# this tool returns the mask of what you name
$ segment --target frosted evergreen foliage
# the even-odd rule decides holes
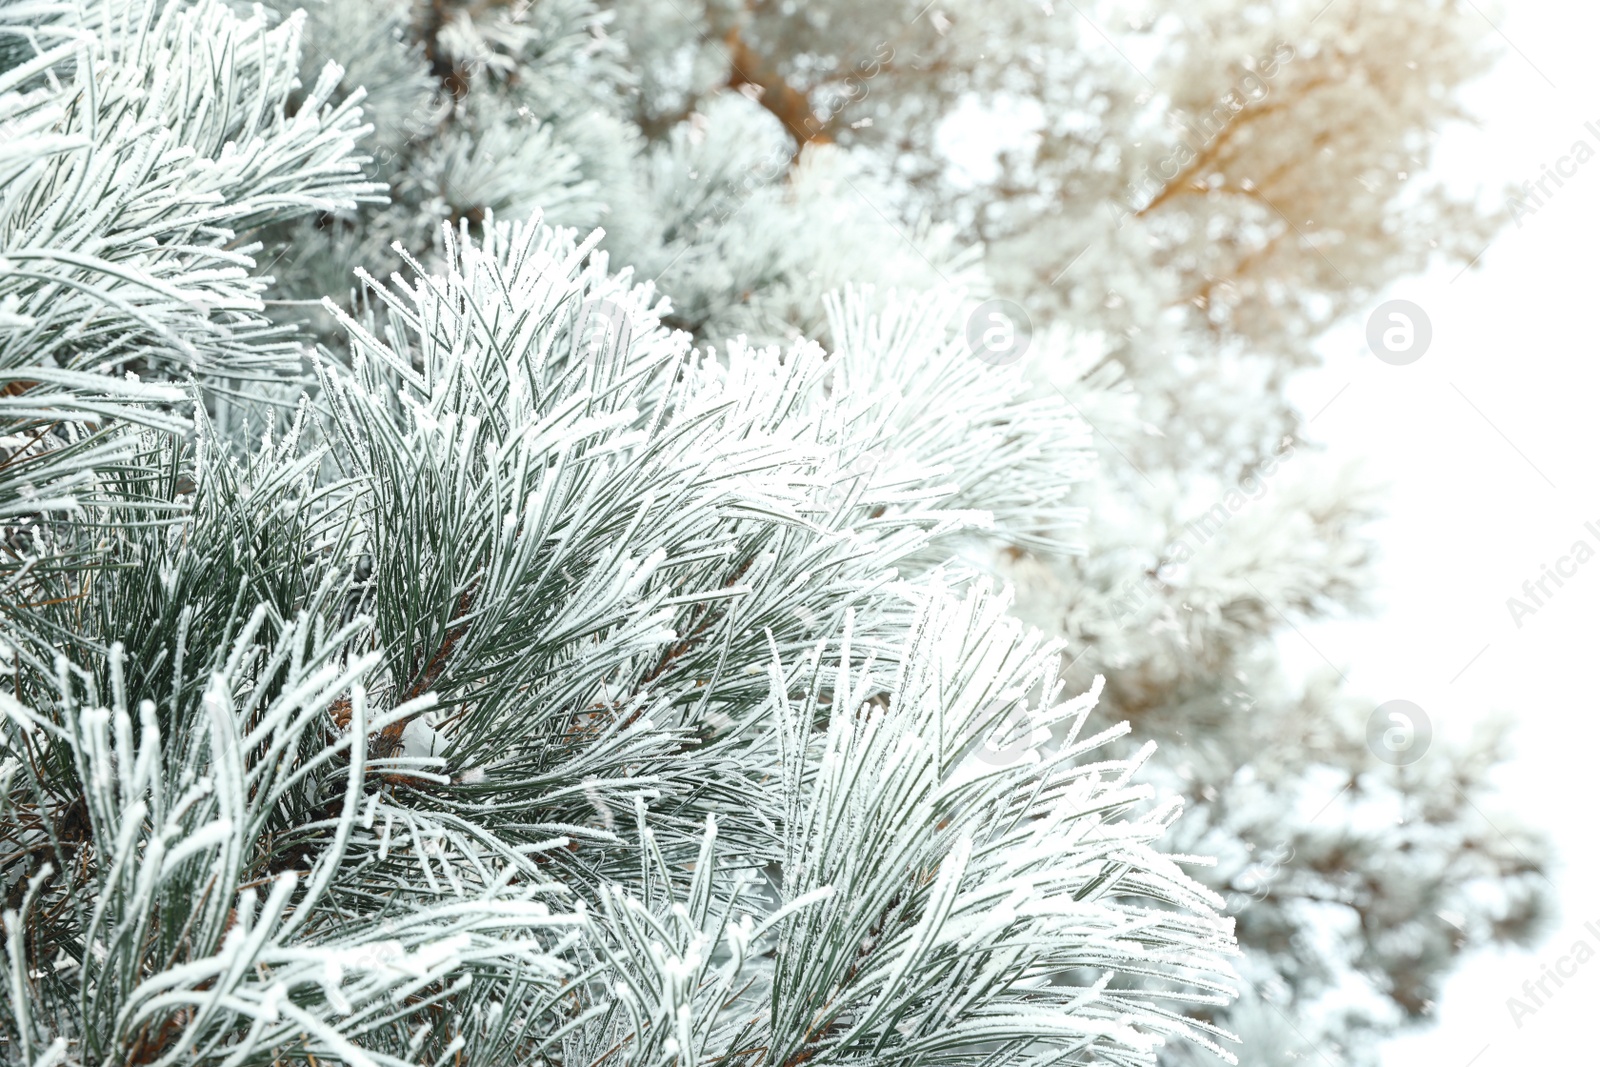
[[[490,226],[482,243],[447,237],[450,274],[395,278],[364,322],[347,318],[353,367],[320,366],[325,405],[304,409],[297,435],[205,475],[181,523],[129,527],[110,551],[130,564],[101,572],[49,676],[42,642],[24,648],[18,678],[31,702],[5,697],[8,812],[33,863],[16,908],[6,911],[13,1049],[75,1062],[265,1062],[288,1053],[370,1064],[549,1057],[578,1062],[736,1058],[960,1063],[1041,1053],[1141,1064],[1167,1035],[1205,1036],[1183,1006],[1221,1002],[1229,935],[1214,898],[1153,847],[1178,811],[1131,780],[1141,761],[1093,761],[1116,730],[1085,736],[1094,695],[1062,701],[1055,647],[1006,616],[1006,599],[904,561],[991,515],[947,506],[956,488],[842,469],[876,404],[807,343],[786,355],[735,347],[721,363],[655,324],[648,289],[628,289],[571,238],[534,225]],[[980,757],[1021,729],[1030,758],[992,766]],[[595,299],[628,309],[623,331],[592,330]],[[66,619],[41,606],[39,632]]]
[[[211,2],[29,8],[11,28],[36,56],[8,69],[5,106],[34,124],[6,144],[6,547],[0,770],[4,1061],[20,1064],[877,1063],[1150,1063],[1169,1040],[1230,1054],[1205,1012],[1228,1002],[1232,924],[1162,844],[1181,808],[1137,780],[1150,754],[1110,755],[1127,726],[1092,723],[1101,683],[1077,694],[1058,677],[1063,645],[1023,626],[969,561],[1000,545],[1063,552],[1084,515],[1070,499],[1087,472],[1087,426],[1061,402],[1030,399],[1022,374],[991,375],[964,347],[960,295],[842,293],[829,308],[839,345],[701,347],[661,323],[673,305],[575,234],[531,220],[443,228],[424,261],[396,245],[387,282],[362,272],[357,302],[325,301],[343,342],[314,354],[263,314],[269,285],[252,231],[348,210],[382,190],[360,178],[358,99],[330,100],[336,68],[307,91],[296,81],[299,19],[274,27]],[[963,397],[958,417],[928,422],[924,409],[940,395]]]
[[[298,86],[298,49],[303,17],[272,27],[262,12],[240,20],[220,4],[101,3],[81,5],[38,2],[11,4],[0,14],[0,37],[8,64],[0,79],[0,380],[6,462],[0,465],[0,512],[8,523],[8,552],[0,565],[8,595],[18,595],[24,573],[64,562],[74,551],[60,533],[31,521],[98,495],[102,473],[141,448],[125,423],[178,433],[193,425],[173,376],[199,377],[221,391],[242,379],[260,386],[298,371],[298,346],[263,315],[266,280],[254,272],[252,232],[278,218],[352,207],[381,194],[381,187],[363,179],[353,142],[362,132],[356,93],[330,103],[341,72],[329,64],[290,117],[284,106]]]

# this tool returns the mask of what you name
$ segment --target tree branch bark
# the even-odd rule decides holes
[[[795,156],[806,145],[812,143],[832,143],[833,139],[825,122],[817,118],[807,95],[791,86],[748,45],[736,25],[725,34],[723,40],[729,51],[731,70],[727,85],[735,90],[749,84],[759,90],[758,102],[782,123],[796,143]]]

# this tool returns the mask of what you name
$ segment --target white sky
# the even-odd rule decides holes
[[[1389,518],[1380,528],[1384,610],[1378,619],[1318,626],[1285,638],[1284,651],[1310,667],[1329,657],[1373,700],[1410,699],[1428,711],[1437,734],[1458,735],[1491,710],[1511,711],[1518,718],[1517,760],[1504,774],[1505,801],[1552,832],[1563,855],[1556,882],[1564,910],[1556,929],[1535,951],[1474,956],[1448,983],[1435,1029],[1401,1039],[1387,1048],[1386,1066],[1474,1067],[1594,1061],[1594,1006],[1600,998],[1600,955],[1580,968],[1536,1013],[1515,1026],[1505,1001],[1583,938],[1600,954],[1600,938],[1583,931],[1585,920],[1600,926],[1600,855],[1595,832],[1600,751],[1594,679],[1600,662],[1600,557],[1580,568],[1537,613],[1515,627],[1505,601],[1581,537],[1600,548],[1584,521],[1600,522],[1597,324],[1600,274],[1593,266],[1600,235],[1600,136],[1583,128],[1587,120],[1600,127],[1600,68],[1592,49],[1600,36],[1600,8],[1567,0],[1522,0],[1499,21],[1506,56],[1467,98],[1483,127],[1453,131],[1444,143],[1437,169],[1450,180],[1494,189],[1537,177],[1582,138],[1598,152],[1533,216],[1503,232],[1471,272],[1449,270],[1398,285],[1387,295],[1416,301],[1431,317],[1434,341],[1422,360],[1402,368],[1381,363],[1366,351],[1360,322],[1327,339],[1327,368],[1299,383],[1294,393],[1308,415],[1336,396],[1311,428],[1338,455],[1363,457],[1390,482]]]
[[[1389,483],[1388,518],[1376,529],[1384,555],[1377,617],[1301,628],[1279,642],[1290,668],[1337,664],[1355,692],[1420,704],[1438,736],[1464,736],[1486,713],[1510,712],[1517,722],[1517,760],[1504,768],[1502,807],[1519,811],[1553,835],[1562,859],[1554,877],[1562,906],[1558,923],[1535,950],[1471,956],[1447,983],[1435,1027],[1394,1041],[1385,1051],[1385,1067],[1497,1067],[1595,1061],[1593,1005],[1600,1001],[1600,936],[1582,929],[1591,920],[1600,932],[1600,801],[1600,731],[1594,678],[1600,670],[1600,555],[1586,564],[1517,628],[1505,602],[1583,538],[1599,551],[1600,511],[1600,359],[1600,272],[1592,267],[1600,246],[1600,68],[1592,43],[1600,39],[1600,7],[1571,0],[1520,0],[1509,14],[1492,11],[1488,0],[1464,0],[1466,10],[1494,17],[1504,54],[1500,64],[1465,95],[1481,125],[1446,132],[1433,172],[1460,189],[1493,191],[1539,178],[1582,138],[1595,153],[1535,214],[1507,227],[1469,272],[1451,268],[1401,283],[1383,297],[1412,300],[1430,316],[1434,338],[1424,358],[1405,367],[1381,363],[1367,351],[1362,320],[1345,324],[1322,344],[1327,366],[1298,380],[1291,392],[1334,457],[1359,458]],[[1505,1003],[1583,938],[1596,954],[1518,1027]],[[947,134],[967,155],[1026,132],[1026,115],[960,115]],[[1307,1065],[1333,1062],[1318,1050],[1304,1049]]]

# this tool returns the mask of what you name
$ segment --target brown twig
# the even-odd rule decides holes
[[[731,71],[727,83],[729,88],[738,89],[747,85],[759,90],[757,101],[780,121],[796,142],[795,156],[808,143],[833,143],[827,124],[817,118],[807,94],[786,83],[784,78],[747,44],[737,25],[727,31],[723,39],[729,50]]]

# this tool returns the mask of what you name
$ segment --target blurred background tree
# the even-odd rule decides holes
[[[1158,741],[1163,786],[1187,798],[1183,848],[1219,858],[1204,875],[1237,915],[1249,994],[1219,1021],[1245,1035],[1250,1064],[1321,1058],[1370,1063],[1383,1036],[1426,1020],[1456,959],[1474,947],[1528,942],[1548,916],[1548,844],[1521,819],[1493,808],[1492,771],[1507,756],[1503,725],[1447,740],[1396,767],[1367,743],[1374,701],[1345,687],[1337,665],[1305,678],[1284,670],[1275,646],[1308,622],[1370,609],[1374,547],[1366,530],[1383,499],[1369,478],[1325,459],[1287,389],[1331,324],[1363,312],[1392,281],[1440,262],[1468,263],[1503,220],[1429,181],[1432,146],[1444,126],[1463,119],[1458,90],[1495,61],[1490,24],[1470,5],[1446,0],[1314,0],[1099,3],[1026,0],[617,1],[311,3],[310,63],[345,63],[347,87],[364,86],[378,175],[394,189],[391,206],[323,214],[279,234],[278,280],[307,299],[349,288],[352,269],[398,239],[425,253],[440,221],[522,216],[540,207],[553,222],[604,227],[611,259],[671,298],[666,322],[699,338],[830,338],[822,296],[842,286],[963,288],[970,300],[1007,299],[1037,392],[1064,396],[1094,429],[1100,463],[1077,501],[1087,512],[1080,555],[1013,549],[978,560],[1015,582],[1027,617],[1070,640],[1066,674],[1079,687],[1103,671],[1112,710]],[[915,432],[873,464],[917,461]]]

